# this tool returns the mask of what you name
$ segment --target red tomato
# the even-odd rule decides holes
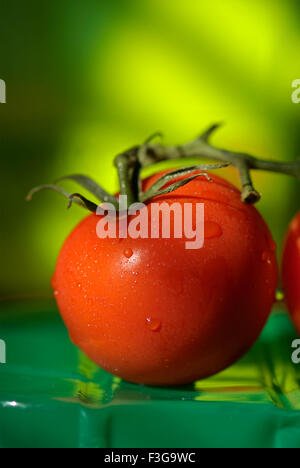
[[[300,334],[300,212],[292,221],[289,227],[286,239],[283,257],[282,274],[283,286],[289,311],[293,322],[299,334]]]
[[[151,200],[145,209],[149,211],[152,203],[205,203],[205,246],[198,250],[186,250],[185,245],[186,239],[171,238],[167,239],[99,239],[96,234],[96,227],[100,216],[92,215],[83,220],[68,238],[60,254],[53,282],[58,306],[74,343],[102,368],[129,381],[145,384],[158,385],[184,384],[219,372],[239,359],[255,342],[267,320],[274,300],[277,281],[276,248],[266,224],[256,209],[241,202],[239,190],[221,178],[211,175],[212,183],[202,176],[172,193]],[[159,173],[145,181],[144,188],[149,188],[163,173]]]

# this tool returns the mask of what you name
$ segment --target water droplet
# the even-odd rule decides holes
[[[222,229],[220,225],[214,222],[209,221],[204,223],[204,238],[207,239],[217,238],[221,237],[223,233]]]
[[[155,318],[147,318],[146,321],[147,321],[147,325],[150,330],[155,332],[160,330],[161,326],[162,325],[160,320]]]
[[[264,251],[262,254],[261,258],[264,264],[265,263],[266,263],[270,265],[272,264],[271,257],[271,253],[268,251]]]
[[[124,256],[129,259],[130,258],[132,257],[133,253],[132,249],[130,248],[125,250],[124,251]]]
[[[54,292],[54,296],[56,296],[56,298],[59,294],[59,293],[56,289]]]

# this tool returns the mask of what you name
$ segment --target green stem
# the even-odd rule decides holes
[[[242,200],[250,204],[253,204],[260,200],[260,193],[254,188],[250,173],[251,170],[260,170],[289,175],[300,179],[300,161],[289,162],[285,163],[260,159],[245,153],[230,151],[215,147],[209,144],[208,138],[218,127],[216,124],[203,134],[199,139],[180,146],[163,146],[158,144],[148,145],[146,150],[143,151],[140,158],[142,166],[146,167],[162,161],[196,157],[209,159],[226,162],[236,167],[239,172],[242,188]]]
[[[117,169],[119,179],[120,189],[120,195],[127,195],[127,208],[138,200],[138,187],[136,186],[137,182],[137,168],[139,164],[137,157],[137,148],[134,148],[122,154],[118,155],[115,159],[114,163]]]
[[[261,196],[258,191],[254,189],[249,169],[249,167],[245,161],[241,159],[239,164],[236,166],[238,169],[240,177],[242,188],[242,200],[248,204],[252,204],[256,203],[260,200]]]
[[[212,126],[197,139],[191,142],[178,146],[167,146],[151,143],[153,136],[142,145],[136,146],[117,156],[114,162],[118,173],[120,188],[120,195],[127,195],[127,208],[136,202],[144,201],[159,195],[176,189],[201,174],[193,175],[187,179],[182,179],[182,175],[192,174],[192,172],[211,170],[231,164],[238,169],[242,187],[242,200],[252,205],[260,200],[260,193],[254,188],[250,172],[252,170],[260,170],[288,175],[300,179],[300,161],[286,162],[267,161],[248,154],[225,150],[209,144],[209,137],[219,128],[218,124]],[[161,177],[147,192],[143,194],[140,174],[142,169],[162,161],[183,159],[185,158],[205,158],[225,163],[223,164],[193,166],[169,173],[167,178]],[[79,174],[65,177],[76,182],[91,192],[102,201],[109,201],[118,209],[118,200],[107,192],[89,177]],[[97,205],[77,193],[72,195],[56,185],[45,185],[33,189],[27,197],[29,201],[35,193],[45,189],[49,189],[57,191],[69,200],[69,205],[73,201],[92,212],[96,211]],[[164,188],[167,182],[174,182],[169,187]]]
[[[284,163],[272,161],[268,161],[254,158],[252,168],[254,169],[261,170],[288,175],[293,177],[300,178],[300,161],[296,161]]]

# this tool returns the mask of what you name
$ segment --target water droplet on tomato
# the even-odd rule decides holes
[[[146,319],[147,325],[150,330],[155,332],[160,330],[161,326],[162,325],[160,320],[155,318],[148,318]]]
[[[131,258],[133,254],[133,250],[129,248],[129,249],[124,250],[124,256],[129,259],[130,258]]]
[[[264,262],[262,263],[266,263],[270,265],[272,263],[271,260],[271,253],[269,251],[265,251],[262,253],[261,260]]]
[[[54,292],[54,296],[56,296],[56,298],[59,294],[59,293],[56,289]]]
[[[207,221],[204,225],[204,238],[207,239],[218,238],[222,236],[223,232],[221,226],[215,222]]]

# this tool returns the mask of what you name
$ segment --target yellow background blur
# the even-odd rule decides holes
[[[191,139],[213,122],[224,121],[227,125],[214,136],[214,143],[231,149],[242,150],[267,158],[294,159],[300,154],[300,105],[291,103],[292,81],[300,77],[300,2],[292,0],[220,0],[210,1],[184,0],[85,0],[39,2],[35,0],[10,2],[1,0],[0,57],[0,77],[7,82],[7,104],[0,104],[1,209],[0,253],[1,257],[0,296],[50,293],[49,283],[59,249],[69,232],[86,213],[78,207],[66,212],[66,201],[57,194],[45,192],[36,197],[31,204],[26,204],[25,195],[32,186],[52,182],[60,176],[78,172],[91,175],[112,192],[118,188],[112,161],[116,154],[132,145],[140,143],[158,129],[165,134],[165,143],[182,143]],[[289,220],[299,207],[300,182],[280,175],[257,173],[254,178],[257,187],[264,195],[258,207],[267,220],[280,247]],[[234,181],[236,177],[231,169],[225,172]],[[70,183],[66,188],[75,189]]]

